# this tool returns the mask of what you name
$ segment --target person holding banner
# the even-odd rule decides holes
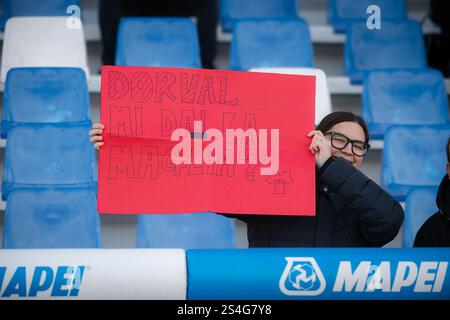
[[[314,156],[316,167],[316,216],[295,216],[232,214],[218,213],[227,217],[239,219],[247,223],[249,247],[381,247],[395,238],[403,221],[403,210],[400,204],[388,193],[358,170],[369,147],[369,136],[367,126],[362,118],[349,112],[334,112],[325,117],[319,125],[317,129],[308,133],[311,143],[309,149]],[[101,134],[104,125],[96,123],[90,133],[92,143],[97,150],[104,145]]]
[[[439,211],[432,215],[421,227],[417,233],[415,238],[414,247],[450,247],[450,137],[446,146],[447,150],[447,157],[446,174],[442,180],[437,193],[436,202]]]
[[[361,117],[348,112],[335,112],[326,116],[319,124],[317,130],[309,132],[308,137],[312,138],[310,149],[315,156],[316,170],[316,216],[266,216],[244,215],[225,215],[247,222],[249,247],[381,247],[395,238],[403,221],[404,214],[401,205],[388,193],[358,170],[366,153],[370,149],[367,125]]]

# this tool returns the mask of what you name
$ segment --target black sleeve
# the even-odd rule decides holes
[[[433,218],[436,216],[434,215],[433,215],[424,222],[418,231],[416,235],[413,247],[431,247],[438,246],[438,244],[433,239],[433,235],[435,235],[438,229],[434,226],[433,222]]]
[[[218,214],[228,218],[232,218],[240,220],[246,223],[248,223],[251,219],[255,218],[255,215],[236,214],[235,214],[217,213]]]
[[[381,246],[393,240],[397,234],[403,221],[404,214],[401,205],[388,193],[358,170],[346,160],[342,158],[331,159],[324,171],[321,171],[321,179],[328,185],[330,189],[342,196],[347,207],[359,215],[359,228],[364,238],[373,246]]]
[[[425,241],[424,242],[423,233],[423,226],[417,233],[415,239],[413,247],[427,247],[427,245]]]

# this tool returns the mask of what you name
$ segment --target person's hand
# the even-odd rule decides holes
[[[92,125],[92,130],[89,131],[89,135],[91,136],[90,141],[94,146],[95,150],[99,150],[100,147],[104,145],[102,134],[103,133],[104,125],[100,123],[96,123]]]
[[[309,132],[307,136],[312,138],[311,144],[309,148],[312,153],[314,154],[315,158],[315,163],[318,168],[320,168],[332,155],[331,149],[331,145],[330,141],[326,139],[322,132],[318,130],[314,130]]]

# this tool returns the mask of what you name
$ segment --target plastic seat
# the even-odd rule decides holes
[[[298,17],[298,0],[244,0],[246,1],[238,0],[220,0],[220,15],[222,28],[224,32],[231,32],[234,23],[242,19],[257,18],[263,18],[267,19],[274,18],[294,18]]]
[[[420,228],[430,216],[437,212],[438,210],[436,203],[437,188],[422,188],[418,189],[414,189],[410,192],[408,194],[406,198],[405,214],[404,227],[404,232],[403,247],[413,247],[416,235]]]
[[[398,20],[403,20],[407,19],[406,5],[404,0],[329,0],[328,11],[328,22],[332,25],[335,32],[342,33],[346,31],[347,27],[353,23],[365,23],[370,15],[367,12],[367,8],[372,5],[376,5],[380,8],[381,18],[381,24],[387,21]]]
[[[28,0],[2,0],[0,3],[2,9],[0,23],[0,30],[3,31],[6,22],[8,18],[12,17],[21,16],[68,16],[67,9],[73,5],[80,6],[79,0],[45,0],[39,1],[39,5],[32,1]]]
[[[11,192],[7,202],[5,214],[3,247],[9,249],[56,248],[100,248],[100,225],[99,216],[96,210],[96,195],[94,191],[83,189],[68,189],[50,188],[48,189],[36,189],[18,190]]]
[[[137,236],[137,248],[181,248],[185,249],[230,248],[234,247],[234,220],[212,213],[199,213],[197,214],[155,214],[139,215],[138,219]]]
[[[362,84],[364,72],[380,69],[415,69],[426,68],[427,66],[421,25],[417,22],[412,20],[407,20],[399,22],[383,22],[381,30],[369,30],[365,24],[352,24],[348,31],[345,46],[345,72],[350,78],[352,84]]]
[[[236,70],[248,70],[252,68],[285,67],[314,67],[312,44],[307,23],[303,20],[299,18],[297,19],[273,19],[269,20],[263,19],[242,20],[234,25],[231,47],[231,59],[230,68]]]
[[[120,23],[117,44],[116,65],[121,66],[143,66],[166,67],[176,67],[201,68],[199,45],[196,26],[194,22],[188,18],[123,18]]]
[[[3,200],[7,199],[9,192],[16,189],[52,186],[71,187],[87,186],[96,188],[96,162],[93,148],[90,142],[88,133],[90,124],[69,126],[53,125],[15,126],[9,132],[5,152],[5,159],[3,171],[2,196]]]
[[[13,68],[32,67],[67,67],[80,68],[84,70],[88,79],[89,71],[87,64],[86,45],[82,26],[80,29],[71,29],[67,27],[67,17],[16,17],[8,20],[6,24],[3,46],[1,77],[2,82],[5,82],[8,71]]]
[[[312,75],[316,76],[316,99],[315,122],[316,127],[323,118],[327,115],[332,112],[332,108],[330,95],[328,87],[327,78],[325,73],[323,70],[315,68],[254,68],[249,71],[260,72],[274,73],[285,74],[308,75]]]
[[[444,126],[393,126],[387,130],[385,137],[382,161],[381,176],[382,185],[398,200],[403,201],[410,190],[417,187],[428,186],[426,187],[439,186],[445,171],[446,157],[446,146],[450,133],[450,125]]]
[[[8,130],[12,127],[18,124],[45,123],[62,123],[89,122],[90,112],[88,87],[86,77],[83,70],[75,68],[16,68],[9,71],[6,81],[3,103],[1,129],[1,137],[6,139]]]
[[[80,6],[79,0],[40,0],[38,6],[35,2],[27,0],[3,0],[3,9],[5,13],[8,17],[25,16],[67,16],[67,8],[73,5]]]
[[[383,139],[386,129],[392,125],[436,125],[449,123],[448,102],[444,79],[441,73],[432,69],[425,69],[421,70],[391,70],[373,71],[367,74],[364,79],[364,84],[362,104],[362,114],[368,125],[371,137],[374,139]]]

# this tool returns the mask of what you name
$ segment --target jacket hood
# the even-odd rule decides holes
[[[441,213],[442,214],[448,218],[446,219],[450,219],[450,181],[448,175],[445,175],[439,187],[436,199],[436,203]]]

